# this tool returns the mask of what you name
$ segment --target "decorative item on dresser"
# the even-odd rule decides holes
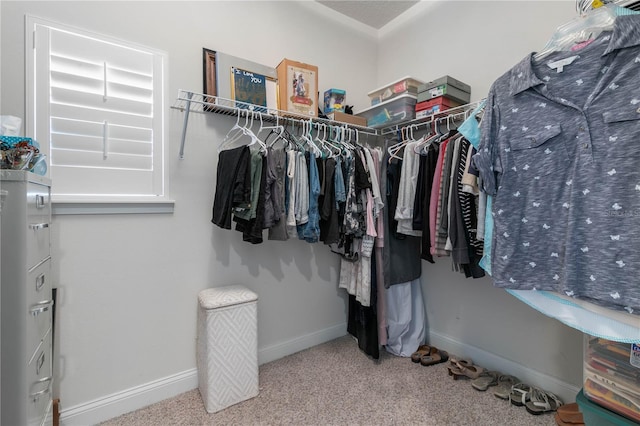
[[[51,280],[50,232],[51,214],[50,180],[30,172],[14,170],[0,170],[0,183],[4,195],[1,207],[1,260],[2,264],[0,293],[1,353],[1,425],[52,425],[52,387],[53,381],[52,344],[53,340],[52,319],[53,302]]]

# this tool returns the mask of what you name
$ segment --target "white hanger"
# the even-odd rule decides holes
[[[407,138],[406,134],[408,131],[408,127],[403,127],[398,131],[399,135],[399,142],[388,147],[387,150],[389,154],[389,162],[393,158],[399,159],[403,159],[403,157],[397,155],[400,151],[400,150],[404,148],[407,142]]]
[[[311,134],[312,122],[310,119],[309,121],[303,120],[302,123],[302,131],[301,138],[304,143],[309,149],[311,151],[317,156],[322,154],[322,152],[316,145],[313,141]]]
[[[568,22],[557,28],[545,47],[539,52],[534,55],[534,60],[541,60],[552,52],[569,50],[578,43],[596,38],[601,32],[612,29],[617,16],[615,6],[608,4],[590,11]]]
[[[251,123],[249,123],[249,112],[246,110],[245,121],[245,126],[240,126],[239,121],[241,110],[238,110],[238,118],[235,125],[230,130],[225,138],[218,148],[218,152],[220,152],[227,148],[234,143],[242,139],[242,136],[246,136],[250,139],[246,145],[249,146],[257,143],[261,146],[260,150],[263,154],[266,153],[266,146],[254,133],[250,128],[253,123],[254,111],[251,111]],[[229,136],[233,130],[234,131],[233,136]],[[260,116],[261,124],[262,122],[262,117]],[[238,133],[237,129],[241,129]]]

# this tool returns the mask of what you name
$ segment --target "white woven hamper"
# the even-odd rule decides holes
[[[239,285],[205,289],[199,293],[197,355],[199,388],[207,413],[213,413],[258,395],[257,324],[257,294]]]

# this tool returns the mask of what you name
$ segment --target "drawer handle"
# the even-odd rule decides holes
[[[36,224],[30,224],[29,227],[30,228],[35,230],[44,229],[49,227],[49,223],[40,223]]]
[[[39,380],[33,384],[36,384],[45,383],[49,382],[49,385],[45,388],[37,392],[31,393],[30,392],[30,397],[33,398],[33,402],[35,402],[43,395],[50,392],[50,385],[52,381],[52,377],[50,376]]]
[[[31,307],[30,312],[33,316],[36,316],[40,314],[49,310],[49,308],[54,304],[53,300],[47,300],[38,303]]]
[[[44,208],[46,204],[45,203],[45,196],[43,195],[36,195],[35,199],[36,201],[36,208],[39,209]]]
[[[45,282],[45,275],[44,273],[39,275],[36,278],[36,291],[40,291],[43,286],[44,286]]]

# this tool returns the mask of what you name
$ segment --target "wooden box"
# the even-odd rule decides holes
[[[307,117],[318,117],[318,67],[316,66],[294,61],[284,58],[276,68],[278,80],[278,109],[284,111]]]

